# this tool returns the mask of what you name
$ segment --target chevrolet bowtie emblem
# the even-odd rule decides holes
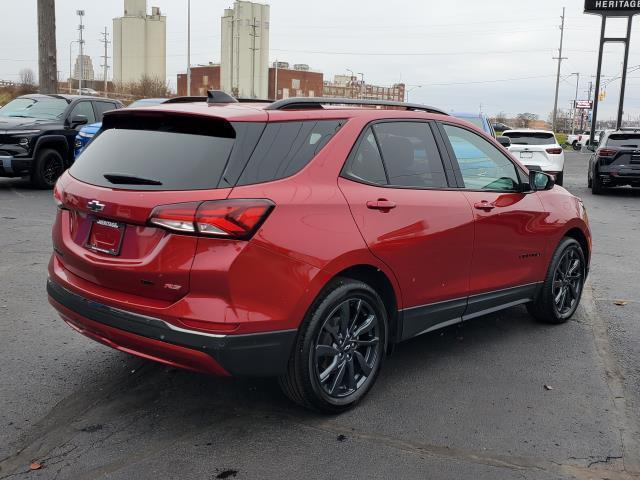
[[[101,203],[97,200],[92,200],[87,203],[87,208],[94,212],[100,212],[104,209],[105,205]]]

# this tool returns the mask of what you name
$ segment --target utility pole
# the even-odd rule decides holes
[[[251,49],[252,51],[251,74],[251,97],[256,99],[255,86],[255,69],[256,51],[260,49],[256,47],[256,38],[260,36],[256,32],[257,25],[255,16],[251,25],[252,29],[252,33],[249,34],[252,38],[252,45]]]
[[[108,46],[111,42],[107,39],[109,35],[107,31],[107,27],[105,26],[104,30],[101,34],[103,38],[101,41],[104,45],[104,54],[102,57],[104,62],[101,66],[103,67],[104,83],[104,91],[105,97],[107,96],[108,84],[108,68],[109,70],[108,59],[110,58],[108,55]]]
[[[191,44],[190,40],[191,34],[190,36],[191,30],[191,16],[190,12],[191,12],[190,6],[191,0],[188,0],[188,19],[187,50],[187,96],[191,96],[191,71],[190,52],[190,48]]]
[[[572,128],[572,135],[575,134],[575,127],[577,111],[577,103],[579,84],[580,73],[579,72],[571,73],[571,75],[576,75],[576,84],[575,97],[573,107]]]
[[[561,69],[562,60],[566,59],[566,57],[562,57],[563,43],[564,26],[565,18],[565,7],[563,7],[563,12],[561,18],[562,22],[560,28],[561,32],[559,50],[559,56],[552,59],[558,59],[557,75],[555,91],[555,96],[553,112],[552,123],[552,129],[555,133],[556,125],[557,108],[558,100],[559,88]]]
[[[274,83],[274,96],[273,100],[278,100],[278,71],[279,63],[278,65],[278,60],[276,57],[275,63],[275,67],[274,78],[275,76]]]
[[[365,98],[365,94],[366,90],[364,78],[364,73],[360,72],[357,74],[361,76],[361,81],[360,98],[363,99]]]
[[[57,93],[58,89],[58,84],[56,76],[57,68],[56,34],[55,19],[55,0],[37,0],[38,45],[39,87],[40,93]]]
[[[83,49],[84,45],[83,34],[84,27],[83,22],[83,18],[85,14],[85,10],[77,10],[77,14],[79,18],[80,22],[78,29],[79,33],[79,45],[80,51],[79,62],[80,66],[79,83],[79,94],[82,95],[82,85],[84,74],[84,58]]]

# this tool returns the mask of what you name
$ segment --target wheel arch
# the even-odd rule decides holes
[[[334,275],[332,280],[338,277],[343,277],[358,280],[371,286],[381,297],[387,313],[389,321],[389,345],[396,343],[401,337],[401,324],[399,311],[398,307],[399,301],[394,285],[386,273],[379,268],[370,264],[357,264],[344,269]]]
[[[566,232],[564,236],[575,239],[581,246],[582,248],[588,263],[590,262],[591,249],[588,238],[585,234],[581,229],[577,227],[573,227]]]
[[[70,163],[69,152],[69,146],[66,138],[62,135],[49,135],[40,138],[37,142],[34,149],[34,157],[36,157],[42,149],[46,148],[50,148],[54,149],[60,153],[67,167],[68,167]]]

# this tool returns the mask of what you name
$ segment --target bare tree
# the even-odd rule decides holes
[[[19,73],[19,79],[20,77],[18,88],[16,94],[21,95],[37,92],[37,87],[35,81],[35,76],[34,71],[28,68],[24,68]]]
[[[533,121],[538,119],[538,115],[532,113],[526,112],[525,113],[521,113],[516,116],[518,123],[520,123],[523,128],[528,128],[532,122]]]
[[[55,8],[55,0],[37,0],[38,32],[39,72],[39,89],[41,93],[57,93],[57,68],[56,45]]]
[[[118,85],[118,92],[130,95],[135,98],[162,98],[171,96],[171,94],[167,81],[156,77],[143,76],[139,81],[122,84]]]

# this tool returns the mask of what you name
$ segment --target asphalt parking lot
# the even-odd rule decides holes
[[[586,154],[567,153],[566,187],[586,201],[594,236],[592,271],[580,309],[570,323],[552,327],[535,323],[522,306],[420,337],[401,345],[387,361],[375,387],[357,409],[333,418],[310,413],[290,404],[271,380],[226,380],[175,370],[109,349],[74,332],[62,322],[47,303],[44,287],[50,248],[50,227],[54,209],[50,192],[34,190],[23,180],[0,180],[0,479],[142,479],[379,478],[480,479],[628,479],[640,474],[640,302],[640,258],[640,191],[627,189],[596,198],[586,188]]]

